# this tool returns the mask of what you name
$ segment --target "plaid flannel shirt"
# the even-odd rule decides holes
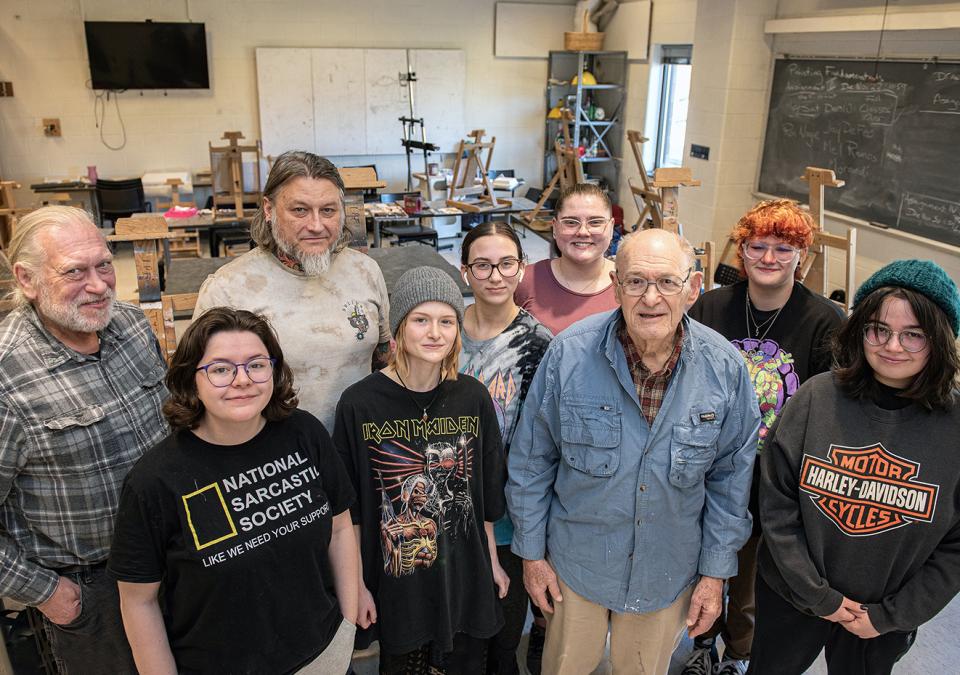
[[[34,606],[50,598],[58,582],[57,568],[102,563],[108,556],[121,484],[132,466],[146,450],[163,438],[168,430],[160,407],[168,394],[163,381],[165,367],[155,336],[140,309],[118,302],[111,322],[100,334],[100,356],[79,354],[58,341],[42,325],[33,307],[20,307],[9,314],[0,326],[0,595]]]
[[[662,405],[664,395],[669,384],[670,379],[680,357],[684,335],[682,321],[678,326],[673,352],[662,370],[652,374],[649,369],[644,366],[641,355],[636,348],[627,331],[625,323],[621,322],[617,330],[617,337],[623,347],[626,359],[632,379],[637,389],[641,410],[648,423],[652,426],[657,415]]]

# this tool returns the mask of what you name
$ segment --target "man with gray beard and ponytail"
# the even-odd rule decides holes
[[[123,630],[116,583],[105,575],[121,484],[138,458],[168,433],[160,408],[168,394],[163,382],[165,364],[156,338],[140,309],[114,300],[116,279],[111,251],[86,212],[70,207],[52,206],[39,209],[20,219],[7,251],[16,283],[16,307],[0,324],[0,595],[34,607],[44,616],[42,624],[62,673],[136,673]]]
[[[299,386],[300,406],[314,415],[332,432],[335,405],[344,389],[386,363],[390,344],[388,292],[378,265],[366,255],[345,247],[343,182],[336,167],[329,160],[308,152],[292,151],[279,155],[268,176],[261,207],[251,223],[251,236],[258,247],[221,268],[201,286],[194,317],[212,307],[227,306],[266,315],[277,332],[283,352]]]

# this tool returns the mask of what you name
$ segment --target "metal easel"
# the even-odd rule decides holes
[[[407,87],[409,110],[409,116],[399,118],[403,127],[403,136],[401,143],[405,149],[407,169],[407,192],[412,191],[412,175],[411,156],[415,150],[421,150],[423,154],[424,168],[424,174],[428,174],[428,153],[439,151],[439,146],[427,142],[423,118],[414,117],[414,88],[412,84],[417,82],[417,77],[412,68],[408,50],[407,55],[407,73],[399,73],[399,82]],[[432,191],[430,181],[426,180],[427,202],[432,201]],[[419,127],[420,135],[420,140],[415,140],[417,127]]]

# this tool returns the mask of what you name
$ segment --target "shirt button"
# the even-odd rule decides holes
[[[640,526],[642,525],[642,519],[638,519],[637,521],[637,525]]]
[[[641,484],[639,487],[640,491],[646,491],[647,487],[645,484]]]

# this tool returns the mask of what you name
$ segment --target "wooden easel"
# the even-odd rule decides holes
[[[659,168],[654,170],[654,179],[651,184],[654,189],[658,190],[661,210],[662,227],[677,234],[682,234],[678,217],[679,209],[679,187],[697,187],[701,185],[701,181],[693,178],[691,169],[683,167],[676,168]]]
[[[14,181],[0,181],[0,249],[6,249],[13,234],[14,227],[18,217],[30,211],[32,209],[24,208],[16,208],[13,190],[21,188],[20,184]]]
[[[627,130],[627,136],[638,167],[642,187],[629,183],[639,214],[638,220],[633,230],[644,228],[648,216],[653,228],[663,228],[678,234],[682,234],[678,218],[679,206],[679,187],[696,187],[701,185],[701,181],[693,179],[691,169],[683,167],[655,169],[653,182],[649,180],[643,161],[641,145],[649,140],[637,131]]]
[[[691,169],[683,167],[655,169],[653,181],[649,180],[642,158],[642,144],[650,140],[637,131],[628,130],[627,135],[640,175],[642,186],[637,186],[628,181],[639,213],[638,219],[632,230],[648,228],[645,224],[649,222],[649,228],[662,228],[682,236],[681,226],[678,217],[679,209],[679,187],[700,187],[701,181],[693,178]],[[695,256],[700,263],[700,268],[704,275],[704,290],[711,290],[714,284],[713,277],[715,258],[715,244],[711,241],[705,241],[699,247],[695,247]]]
[[[158,202],[158,210],[167,210],[177,206],[184,207],[197,207],[194,201],[181,201],[179,189],[183,182],[180,178],[169,178],[164,182],[171,187],[171,200],[168,202]]]
[[[510,200],[496,198],[488,173],[495,147],[496,137],[491,137],[490,141],[482,141],[486,130],[476,129],[467,134],[469,140],[460,139],[455,156],[447,206],[457,208],[469,212],[480,212],[510,205]],[[476,201],[457,200],[457,191],[465,191],[472,186],[478,171],[482,179],[483,188]]]
[[[848,226],[846,237],[824,232],[824,215],[823,208],[825,187],[842,187],[846,181],[837,179],[833,170],[811,167],[807,167],[802,179],[808,182],[809,196],[809,210],[815,226],[814,241],[801,268],[801,280],[808,288],[826,297],[829,291],[828,248],[835,248],[843,251],[845,255],[844,301],[843,308],[849,313],[855,289],[856,228]]]
[[[544,232],[550,230],[552,226],[551,221],[538,219],[539,213],[558,186],[561,192],[574,185],[586,182],[577,149],[573,147],[567,122],[573,119],[572,111],[564,107],[561,111],[561,118],[565,121],[561,125],[564,142],[554,141],[554,152],[557,164],[557,170],[543,191],[540,198],[532,211],[520,215],[519,217],[529,229]]]
[[[260,142],[250,145],[240,145],[239,140],[244,138],[241,131],[226,131],[221,138],[227,140],[230,145],[222,146],[214,146],[210,142],[209,146],[212,180],[214,222],[242,219],[254,215],[250,213],[244,213],[244,203],[254,202],[259,205],[262,195],[260,188],[262,184],[260,168],[261,151]],[[246,192],[243,183],[243,163],[244,155],[249,155],[248,160],[253,163],[253,179],[255,190]],[[219,171],[224,164],[229,168],[229,182],[224,185]],[[221,214],[217,212],[223,207],[232,208],[234,215]]]
[[[10,295],[16,285],[12,269],[6,256],[2,250],[0,250],[0,320],[2,320],[8,313],[14,309],[15,303],[13,299]]]
[[[172,257],[201,257],[199,236],[195,229],[185,229],[174,232],[174,236],[169,243],[169,252]],[[168,210],[177,207],[197,207],[194,201],[181,201],[179,189],[183,182],[180,178],[168,178],[165,183],[171,187],[171,200],[167,202],[158,202],[158,210]]]
[[[159,261],[163,240],[176,237],[170,231],[165,219],[159,215],[147,215],[134,218],[119,218],[115,226],[115,234],[107,237],[110,242],[122,241],[133,243],[140,306],[152,328],[168,361],[177,347],[174,323],[174,310],[190,309],[196,302],[197,293],[170,295],[162,295],[159,277]]]
[[[631,231],[635,231],[642,228],[648,217],[652,222],[653,228],[663,228],[663,223],[660,196],[649,180],[647,171],[643,162],[641,145],[649,140],[636,130],[627,130],[627,137],[637,164],[642,186],[636,186],[628,179],[629,186],[639,213],[638,219]]]

